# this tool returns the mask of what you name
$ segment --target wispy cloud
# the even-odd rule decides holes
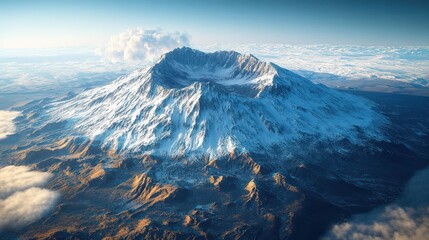
[[[51,95],[72,91],[79,91],[87,87],[91,87],[109,82],[115,79],[120,75],[127,73],[131,70],[124,64],[112,64],[96,54],[94,48],[54,48],[52,49],[44,49],[12,50],[6,51],[0,49],[0,96],[4,93],[8,94],[13,93],[26,94],[26,98],[34,97],[28,93],[40,95],[39,98],[45,97],[47,92]],[[0,99],[0,109],[3,104]]]
[[[48,213],[53,210],[59,198],[59,193],[46,189],[40,188],[45,185],[52,176],[50,173],[34,171],[31,171],[29,167],[23,166],[7,166],[0,169],[0,231],[8,229],[18,229],[37,221]]]
[[[346,222],[334,225],[325,238],[326,239],[343,239],[366,240],[388,240],[392,239],[397,240],[425,240],[429,235],[429,186],[427,182],[429,179],[429,168],[420,172],[413,177],[408,184],[401,198],[394,203],[367,213],[354,216],[353,218]]]
[[[189,46],[189,37],[186,33],[176,32],[171,33],[160,30],[147,30],[140,28],[132,29],[115,36],[112,36],[109,43],[103,48],[97,51],[113,63],[119,63],[123,62],[132,63],[140,63],[151,62],[158,59],[163,54],[177,47],[185,46]]]
[[[20,112],[14,111],[8,111],[0,110],[0,139],[6,138],[7,136],[15,133],[16,129],[15,125],[13,122],[14,119],[20,115]],[[0,186],[0,190],[1,188],[3,186]]]
[[[339,224],[334,226],[330,234],[326,239],[344,239],[367,240],[384,240],[394,239],[398,240],[402,239],[415,240],[425,240],[429,235],[429,207],[419,209],[396,206],[392,205],[380,210],[364,215],[357,217],[352,221]]]

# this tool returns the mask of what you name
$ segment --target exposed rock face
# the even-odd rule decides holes
[[[93,186],[102,184],[106,182],[110,176],[110,172],[103,168],[103,166],[100,162],[98,165],[93,168],[89,174],[88,179],[89,184]]]
[[[153,183],[152,179],[144,173],[138,176],[135,176],[129,196],[131,200],[138,201],[148,206],[151,206],[157,203],[166,201],[168,199],[174,198],[184,194],[182,190],[175,186],[167,184],[168,185],[162,185],[158,183]]]
[[[281,187],[293,192],[298,192],[298,189],[294,186],[291,185],[286,182],[286,177],[279,173],[275,173],[273,176],[275,182],[277,186]]]
[[[215,187],[217,189],[221,191],[225,191],[232,190],[235,186],[234,180],[235,181],[234,177],[226,176],[220,176],[216,177],[214,176],[210,176],[209,181],[210,179],[210,183],[212,183]]]
[[[266,204],[270,197],[268,192],[267,192],[258,185],[257,184],[253,178],[246,186],[245,189],[248,193],[245,197],[245,203],[248,204],[255,204],[256,208],[258,209],[264,205],[265,204]]]

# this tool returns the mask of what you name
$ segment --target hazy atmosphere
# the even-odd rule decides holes
[[[424,240],[429,238],[429,135],[429,3],[425,1],[380,0],[228,1],[166,1],[47,1],[0,1],[0,217],[0,239],[348,239],[405,239]]]

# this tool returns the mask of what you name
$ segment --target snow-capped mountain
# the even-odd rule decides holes
[[[49,111],[52,121],[70,121],[77,134],[85,136],[107,149],[111,149],[122,153],[149,153],[155,155],[182,156],[206,154],[212,156],[220,156],[235,152],[252,152],[269,153],[273,150],[284,149],[286,153],[294,142],[309,139],[315,139],[323,141],[347,139],[355,143],[371,138],[382,138],[380,126],[385,123],[384,118],[373,110],[373,105],[368,101],[315,84],[304,78],[274,64],[260,61],[254,56],[225,51],[206,53],[188,48],[180,48],[163,55],[159,61],[149,68],[138,70],[105,86],[86,91],[70,99],[54,103]]]

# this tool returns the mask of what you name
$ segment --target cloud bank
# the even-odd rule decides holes
[[[14,124],[13,121],[16,117],[20,116],[20,112],[12,111],[8,111],[0,110],[0,139],[6,138],[7,136],[15,133],[16,129]],[[0,187],[1,189],[1,185]]]
[[[116,36],[117,40],[100,49],[96,55],[93,48],[83,48],[20,50],[8,50],[0,49],[0,110],[21,102],[50,96],[54,93],[78,92],[83,89],[103,85],[142,66],[149,58],[154,60],[166,50],[152,54],[152,57],[134,62],[125,62],[124,57],[125,49],[134,49],[130,47],[120,46],[119,36]],[[311,80],[318,82],[322,79],[326,80],[361,79],[375,78],[399,80],[429,86],[429,47],[382,47],[360,46],[304,45],[298,46],[279,44],[222,44],[207,46],[198,46],[191,44],[195,48],[206,51],[227,50],[234,50],[244,53],[250,53],[265,61],[271,61],[290,70],[293,70]],[[185,33],[170,34],[164,33],[164,35],[183,36],[183,44],[172,44],[171,48],[187,45],[189,40]],[[128,50],[127,58],[138,58],[137,51]],[[157,46],[148,42],[147,46]],[[113,65],[112,61],[120,61]],[[115,46],[120,50],[114,51]],[[127,42],[123,40],[123,45]]]
[[[52,176],[50,173],[31,171],[29,167],[23,166],[7,166],[0,169],[0,231],[5,230],[15,230],[28,225],[38,220],[53,210],[59,198],[59,193],[46,189],[41,188]]]
[[[276,44],[217,44],[209,46],[200,46],[202,50],[212,51],[221,50],[233,50],[245,53],[251,53],[262,60],[273,62],[290,70],[296,71],[300,74],[312,80],[316,80],[319,78],[337,79],[339,77],[350,80],[379,78],[381,79],[411,82],[429,86],[429,47],[399,47],[377,46],[367,46],[325,45],[298,45]],[[323,75],[314,73],[326,73]]]
[[[424,240],[428,239],[429,233],[429,186],[427,183],[429,179],[429,167],[414,176],[409,182],[401,198],[393,204],[375,210],[366,214],[355,215],[350,221],[335,225],[333,227],[324,239],[343,239],[366,240]]]
[[[353,221],[335,225],[327,239],[334,239],[379,240],[403,240],[425,240],[429,235],[429,207],[425,208],[412,208],[396,206],[388,206],[381,210],[373,212],[369,214],[356,217]]]
[[[109,43],[104,48],[99,50],[98,52],[105,57],[112,63],[119,63],[123,62],[136,64],[155,61],[163,54],[175,48],[189,45],[189,38],[187,34],[179,32],[170,33],[164,32],[161,30],[146,30],[139,28],[135,29],[132,29],[115,36],[112,36]]]

